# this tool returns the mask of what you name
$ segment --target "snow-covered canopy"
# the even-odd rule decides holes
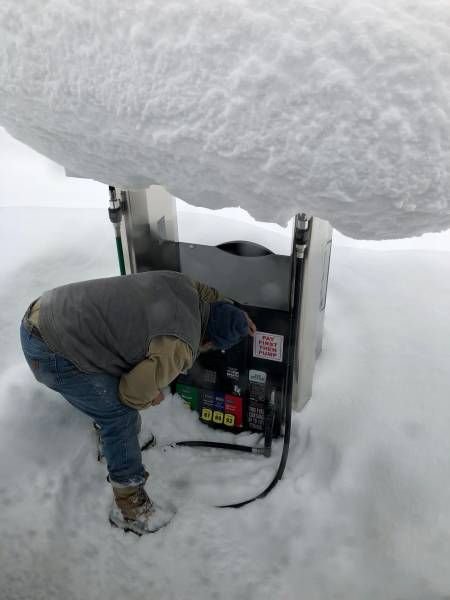
[[[14,136],[66,167],[68,172],[110,183],[142,188],[155,181],[190,203],[214,208],[240,205],[258,219],[284,223],[299,210],[329,219],[336,228],[353,237],[370,238],[402,237],[450,227],[450,8],[448,1],[374,0],[302,0],[166,1],[80,0],[76,2],[3,0],[0,5],[0,123]]]

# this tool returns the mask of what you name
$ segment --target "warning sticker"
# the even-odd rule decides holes
[[[253,383],[258,383],[264,385],[265,385],[267,378],[267,373],[260,371],[251,369],[249,372],[249,381]]]
[[[253,356],[259,358],[280,362],[283,360],[283,346],[284,336],[275,334],[257,331],[254,336],[253,351]]]

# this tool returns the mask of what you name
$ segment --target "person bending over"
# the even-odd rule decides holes
[[[141,421],[139,411],[158,404],[163,400],[162,390],[183,371],[190,368],[200,352],[212,349],[226,349],[238,343],[247,335],[254,335],[256,328],[246,313],[222,297],[217,290],[192,280],[183,274],[171,271],[151,271],[135,274],[73,283],[52,289],[30,304],[21,323],[21,343],[26,360],[37,381],[58,392],[72,405],[93,419],[99,429],[114,499],[109,517],[112,525],[141,534],[156,530],[170,518],[164,510],[153,503],[144,489],[148,474],[142,462],[138,436]]]

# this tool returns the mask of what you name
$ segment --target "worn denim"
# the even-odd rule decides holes
[[[125,485],[136,485],[145,482],[138,436],[140,425],[140,416],[138,411],[121,403],[118,394],[119,378],[105,373],[86,373],[81,371],[71,362],[62,356],[51,351],[45,342],[34,333],[26,319],[22,322],[20,332],[23,351],[26,359],[37,381],[58,392],[72,405],[90,417],[100,426],[103,452],[106,458],[110,479],[114,482]]]

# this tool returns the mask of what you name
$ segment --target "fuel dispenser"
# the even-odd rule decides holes
[[[248,313],[258,328],[254,338],[248,337],[230,350],[202,353],[188,372],[180,374],[171,387],[194,411],[205,425],[237,433],[247,430],[260,433],[264,443],[255,447],[202,441],[178,441],[179,445],[212,446],[270,455],[273,438],[284,436],[283,452],[278,470],[271,484],[256,497],[265,496],[281,477],[286,463],[289,444],[291,412],[301,410],[311,397],[315,361],[321,350],[332,236],[332,230],[328,222],[302,214],[296,215],[289,230],[280,243],[274,244],[273,234],[257,224],[238,232],[242,224],[235,222],[232,227],[216,215],[211,222],[213,211],[199,215],[194,229],[185,223],[182,212],[177,210],[177,201],[158,185],[144,190],[129,190],[110,187],[110,216],[115,228],[122,274],[151,270],[175,270],[218,289],[222,294]],[[253,499],[232,506],[242,506]]]

